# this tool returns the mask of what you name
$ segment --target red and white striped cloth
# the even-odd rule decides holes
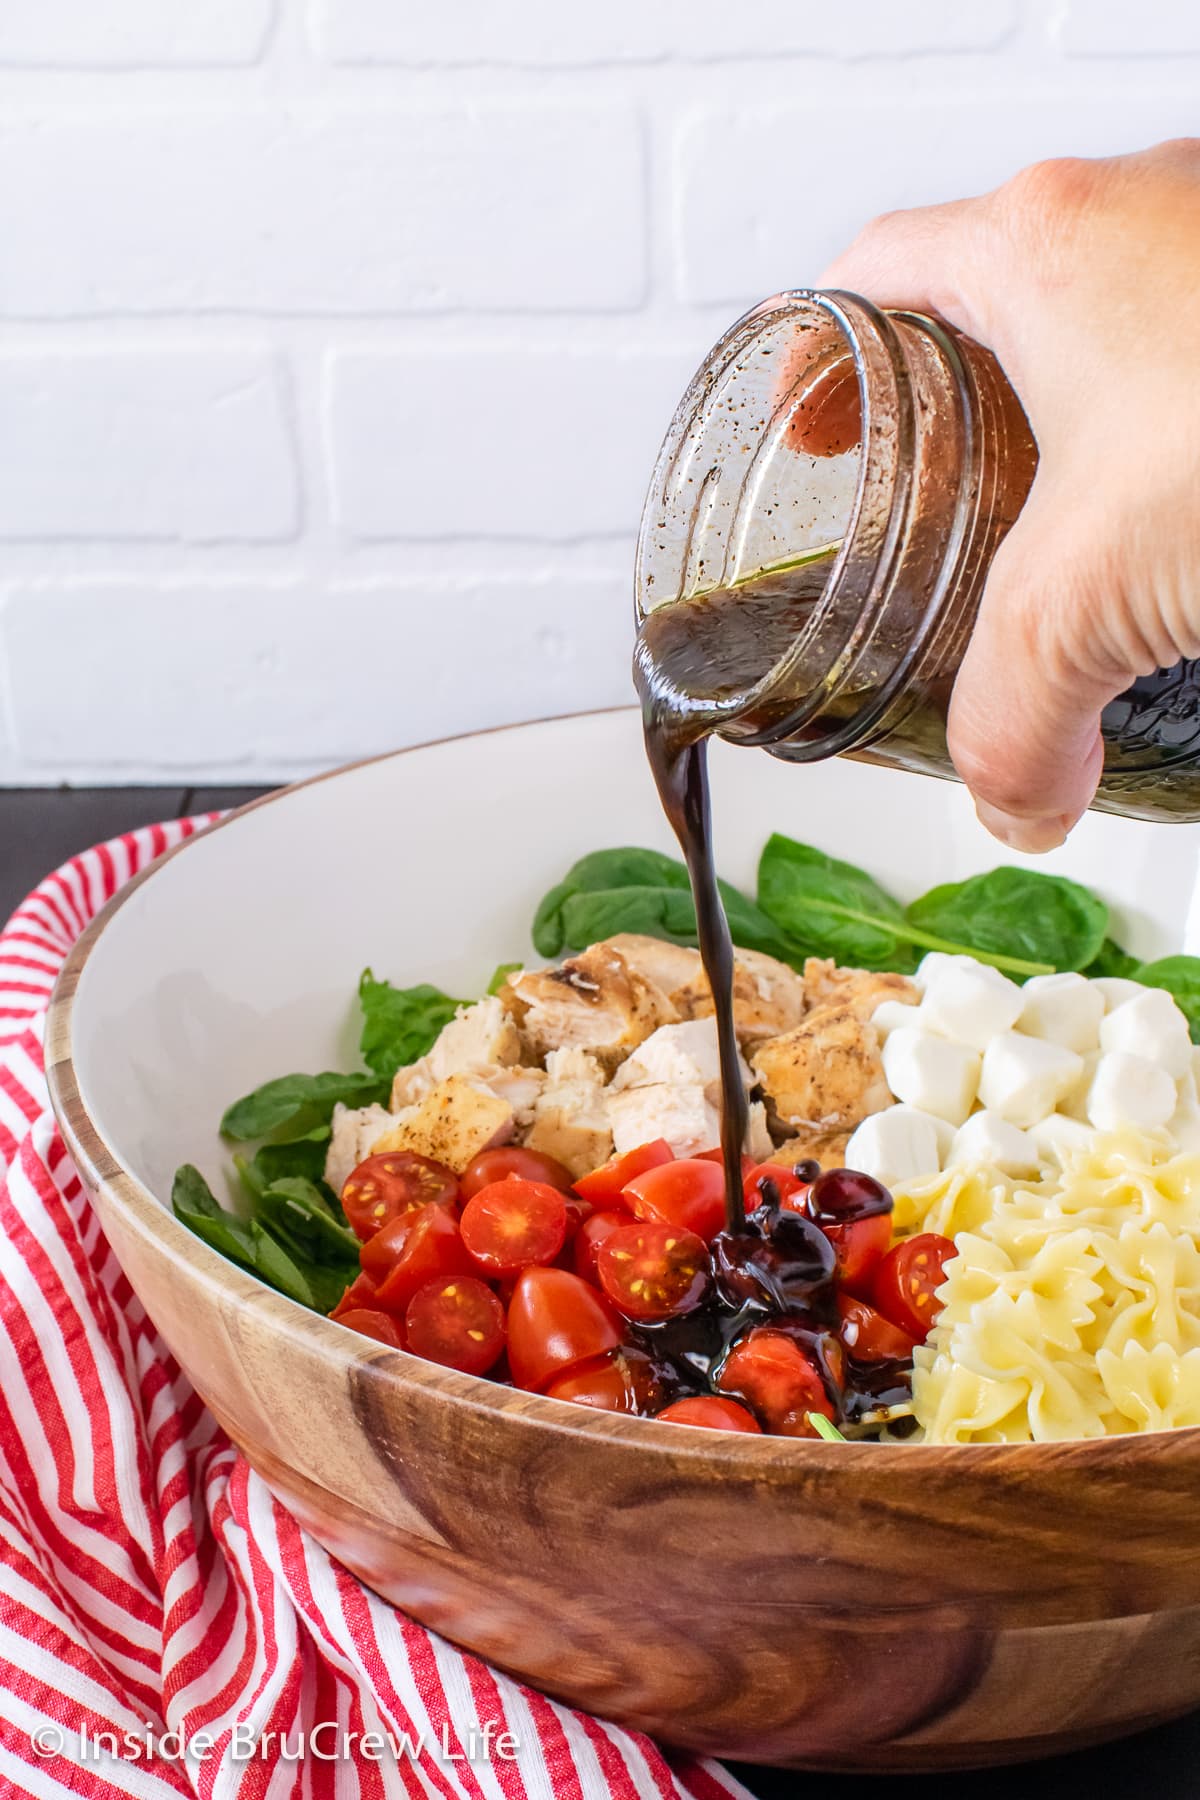
[[[183,821],[136,831],[76,857],[41,883],[0,934],[0,1794],[166,1799],[179,1793],[272,1800],[291,1795],[446,1800],[722,1800],[747,1792],[716,1764],[666,1756],[649,1740],[550,1702],[419,1627],[368,1591],[302,1531],[222,1434],[160,1341],[111,1253],[54,1124],[43,1074],[43,1014],[58,969],[78,933],[125,880],[204,821]],[[488,1724],[517,1738],[516,1760],[462,1760],[471,1733]],[[181,1733],[193,1751],[180,1760],[175,1743],[163,1734]],[[408,1738],[397,1758],[385,1744]],[[355,1753],[338,1754],[351,1733]]]

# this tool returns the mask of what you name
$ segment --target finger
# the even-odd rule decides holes
[[[1103,600],[1085,557],[1073,554],[1064,543],[1059,508],[1033,497],[994,560],[973,634],[955,684],[949,718],[949,746],[955,766],[975,797],[981,822],[1014,850],[1045,851],[1060,844],[1093,798],[1104,761],[1099,719],[1104,706],[1127,685],[1131,676],[1090,666],[1086,633]]]
[[[988,290],[987,269],[991,253],[985,200],[972,199],[885,214],[872,221],[845,251],[824,270],[817,285],[823,288],[839,288],[862,294],[880,306],[934,312],[969,335],[979,337],[983,330],[983,309],[978,298]]]

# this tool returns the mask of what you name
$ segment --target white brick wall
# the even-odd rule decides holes
[[[675,398],[700,354],[739,308],[782,284],[806,282],[871,212],[987,186],[1035,155],[1101,153],[1200,128],[1200,11],[1188,0],[859,0],[843,6],[809,0],[613,0],[594,8],[546,0],[450,0],[423,8],[388,0],[0,0],[0,781],[278,778],[439,732],[620,700],[628,694],[630,558],[643,486]]]

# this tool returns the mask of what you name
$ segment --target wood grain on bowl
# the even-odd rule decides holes
[[[349,1568],[415,1618],[550,1694],[688,1748],[748,1760],[888,1772],[1011,1761],[1092,1743],[1179,1715],[1200,1702],[1200,1430],[1068,1444],[951,1448],[832,1444],[716,1434],[569,1407],[431,1366],[362,1339],[267,1290],[188,1234],[112,1146],[77,1072],[76,987],[135,884],[88,930],[66,965],[48,1021],[47,1060],[52,1097],[69,1146],[128,1278],[191,1381],[274,1493]],[[258,803],[258,819],[287,804],[286,794]]]

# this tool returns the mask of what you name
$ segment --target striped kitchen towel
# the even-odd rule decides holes
[[[720,1800],[747,1792],[715,1763],[665,1756],[650,1740],[552,1703],[419,1627],[365,1588],[300,1529],[225,1437],[173,1362],[113,1258],[54,1123],[43,1074],[42,1027],[50,990],[69,947],[106,900],[146,863],[205,823],[187,820],[135,831],[76,857],[46,879],[11,918],[0,947],[0,1794],[161,1799],[180,1794],[277,1800],[284,1796],[491,1800]]]

